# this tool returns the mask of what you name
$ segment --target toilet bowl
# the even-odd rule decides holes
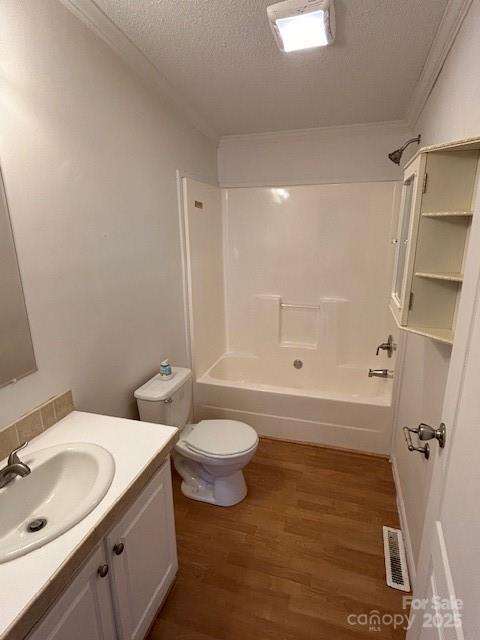
[[[179,439],[173,451],[174,467],[182,478],[181,491],[188,498],[221,506],[231,506],[243,500],[247,494],[247,487],[242,470],[254,456],[258,445],[258,436],[254,429],[243,422],[219,419],[201,421],[195,425],[189,422],[192,406],[192,385],[191,370],[173,366],[173,377],[165,381],[159,374],[135,391],[141,421],[177,426],[180,430]]]
[[[224,420],[208,420],[195,424],[187,425],[181,433],[179,442],[175,446],[173,458],[175,467],[182,478],[182,493],[193,499],[223,506],[231,506],[243,500],[247,494],[247,488],[242,470],[255,454],[258,444],[258,436],[250,426],[240,422]]]

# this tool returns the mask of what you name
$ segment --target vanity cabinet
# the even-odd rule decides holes
[[[39,623],[33,632],[28,636],[28,640],[116,640],[117,636],[108,574],[102,578],[98,572],[100,567],[104,568],[108,566],[105,550],[102,544],[93,554],[58,601]]]
[[[461,293],[464,263],[473,211],[473,204],[477,179],[480,139],[472,139],[466,141],[422,149],[405,167],[401,206],[397,236],[394,241],[396,249],[395,265],[390,304],[390,308],[398,325],[401,329],[429,337],[435,340],[449,344],[453,344],[456,312]]]
[[[135,640],[143,638],[167,594],[176,574],[178,566],[177,561],[171,479],[170,463],[169,458],[163,465],[130,508],[95,550],[64,593],[29,635],[27,640]]]
[[[141,497],[113,529],[106,539],[106,544],[110,567],[110,577],[114,607],[118,624],[118,635],[120,640],[142,640],[156,612],[167,594],[177,571],[177,560],[170,469],[169,464],[147,487]]]

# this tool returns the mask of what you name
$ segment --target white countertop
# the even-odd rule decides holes
[[[89,442],[102,446],[112,454],[116,466],[113,481],[106,495],[90,514],[69,530],[44,546],[25,555],[0,565],[0,640],[5,636],[17,619],[25,613],[31,603],[52,579],[62,566],[118,501],[159,452],[175,442],[178,430],[172,427],[75,411],[32,440],[26,449],[21,452],[20,458],[27,461],[29,452],[64,443]]]

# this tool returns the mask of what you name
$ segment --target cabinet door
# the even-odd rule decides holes
[[[92,556],[58,601],[39,623],[28,637],[29,640],[116,640],[117,636],[116,631],[108,575],[101,577],[98,572],[99,567],[107,565],[103,544]]]
[[[170,462],[168,459],[131,508],[107,537],[106,541],[111,568],[112,591],[119,635],[122,640],[135,640],[143,638],[156,613],[167,594],[176,574],[178,566],[177,561],[171,479]]]
[[[423,183],[425,172],[425,155],[421,154],[416,160],[409,165],[405,170],[401,201],[401,205],[396,242],[395,264],[391,298],[391,309],[398,323],[402,326],[406,325],[408,314],[413,267],[421,206]]]

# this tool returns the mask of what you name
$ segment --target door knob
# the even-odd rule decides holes
[[[102,564],[104,565],[100,565],[97,570],[98,575],[102,578],[104,578],[107,576],[109,569],[108,564]]]
[[[438,441],[440,448],[444,448],[446,443],[446,425],[442,422],[437,429],[425,423],[420,423],[417,428],[403,427],[403,430],[405,438],[409,451],[416,451],[423,454],[428,461],[430,454],[430,448],[428,442],[422,447],[415,447],[413,444],[411,435],[412,433],[417,434],[420,441],[427,441],[435,439]]]
[[[424,423],[420,423],[418,427],[418,432],[419,440],[424,441],[435,439],[438,441],[440,448],[444,448],[446,441],[446,425],[442,422],[437,429],[429,425]]]
[[[125,547],[124,543],[121,542],[114,545],[113,550],[116,555],[121,555],[123,552]]]

